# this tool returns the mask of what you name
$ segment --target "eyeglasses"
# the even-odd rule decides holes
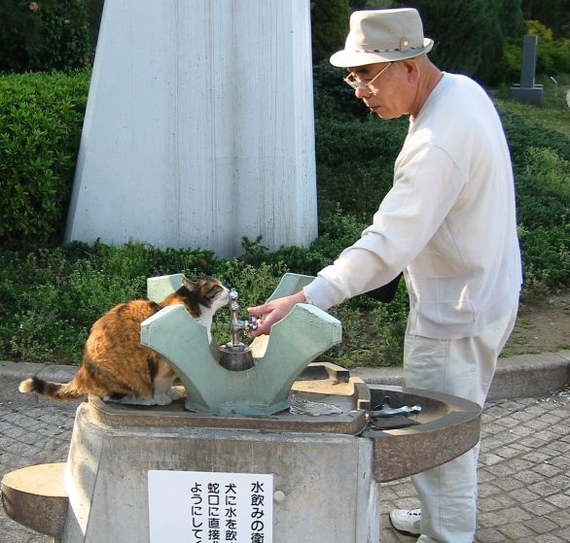
[[[356,91],[356,90],[361,89],[367,93],[372,95],[373,91],[370,85],[391,66],[394,62],[388,62],[390,63],[381,70],[369,81],[365,82],[351,72],[344,79],[345,82]]]

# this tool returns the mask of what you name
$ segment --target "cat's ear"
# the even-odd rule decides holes
[[[197,283],[194,282],[190,280],[185,277],[182,278],[182,283],[185,288],[190,292],[194,292],[198,287]]]

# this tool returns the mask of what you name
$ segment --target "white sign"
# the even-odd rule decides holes
[[[150,543],[272,543],[273,527],[273,474],[256,474],[150,470],[148,476]]]

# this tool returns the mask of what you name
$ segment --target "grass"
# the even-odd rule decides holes
[[[570,89],[570,75],[562,74],[555,77],[558,84],[557,88],[551,80],[547,78],[540,79],[540,82],[543,86],[543,101],[542,106],[535,106],[508,99],[508,89],[503,89],[499,92],[495,94],[495,100],[500,109],[506,112],[523,117],[534,124],[558,132],[570,140],[570,109],[566,102],[566,96]]]

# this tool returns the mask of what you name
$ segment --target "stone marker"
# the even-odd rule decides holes
[[[542,101],[543,85],[535,84],[536,57],[537,53],[537,36],[528,35],[523,37],[522,62],[520,84],[516,84],[511,87],[511,97],[519,101],[535,105],[541,105]]]

